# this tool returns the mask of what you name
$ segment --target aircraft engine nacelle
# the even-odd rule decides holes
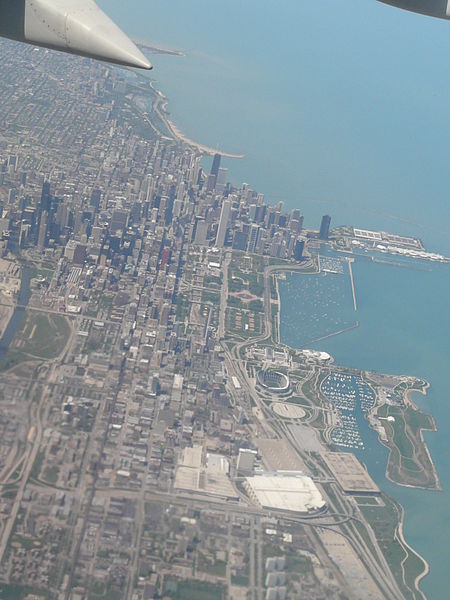
[[[36,45],[102,60],[122,65],[150,69],[151,65],[147,59],[134,44],[104,12],[99,8],[93,0],[0,0],[0,36]]]
[[[390,5],[414,12],[439,18],[450,19],[450,0],[378,0]]]

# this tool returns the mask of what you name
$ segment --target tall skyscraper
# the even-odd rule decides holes
[[[25,247],[30,231],[31,227],[29,224],[22,221],[21,226],[20,224],[19,241],[19,247],[21,248]]]
[[[179,199],[177,199],[174,201],[173,212],[173,216],[175,217],[179,217],[181,214],[183,207],[183,201]]]
[[[257,221],[256,220],[257,209],[257,205],[255,204],[251,204],[249,207],[249,219],[253,222]]]
[[[320,230],[319,237],[322,240],[328,240],[329,236],[330,226],[331,222],[331,218],[328,214],[322,217],[322,218]]]
[[[294,251],[294,258],[296,261],[300,261],[302,259],[304,250],[305,244],[304,240],[297,240],[295,244]]]
[[[217,176],[219,172],[221,161],[221,155],[219,154],[215,154],[213,161],[211,170],[211,174]]]
[[[11,166],[15,168],[17,164],[17,156],[12,154],[8,156],[8,161],[7,163],[8,167],[12,167]]]
[[[204,219],[200,217],[197,217],[195,225],[195,232],[194,243],[198,245],[206,245],[207,239],[208,227],[208,223],[206,223]]]
[[[216,189],[217,193],[223,193],[225,189],[227,181],[228,169],[224,168],[220,168],[218,174],[216,178]]]
[[[221,159],[221,154],[215,154],[212,165],[210,173],[208,176],[206,184],[206,191],[211,192],[215,189],[220,169]]]
[[[51,200],[51,191],[50,182],[46,181],[43,184],[41,196],[41,200],[40,205],[41,211],[48,211],[50,210]]]
[[[243,231],[235,231],[233,237],[233,241],[232,245],[233,249],[244,251],[246,251],[248,244],[248,233]]]
[[[94,207],[95,210],[98,211],[100,206],[101,197],[101,193],[100,189],[96,188],[95,187],[92,191],[90,201],[90,206]]]
[[[47,227],[48,214],[45,210],[41,216],[39,227],[38,240],[37,245],[38,249],[42,251],[46,247]]]
[[[256,224],[252,224],[250,228],[250,231],[248,245],[248,252],[250,253],[254,253],[258,242],[260,227]]]
[[[117,231],[123,231],[127,228],[129,219],[129,213],[127,210],[117,209],[113,211],[110,225],[110,229],[111,233],[115,233]]]
[[[216,240],[216,244],[215,244],[217,248],[223,248],[225,242],[228,224],[229,219],[231,211],[231,202],[227,199],[223,201]]]
[[[40,203],[37,210],[36,229],[34,233],[34,240],[36,245],[39,245],[39,240],[41,232],[41,221],[43,218],[43,212],[49,213],[51,209],[51,205],[52,201],[50,184],[48,181],[44,181],[42,188]],[[46,234],[48,217],[48,213],[45,220],[45,236]]]
[[[212,174],[209,174],[206,182],[206,192],[208,193],[212,192],[215,188],[216,180],[216,175]]]

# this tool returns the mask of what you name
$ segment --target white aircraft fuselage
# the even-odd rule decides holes
[[[98,6],[93,0],[0,0],[0,36],[36,45],[106,61],[116,64],[146,69],[152,68],[148,60],[136,46]]]

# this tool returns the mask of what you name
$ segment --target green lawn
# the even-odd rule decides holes
[[[396,530],[399,519],[399,514],[395,503],[386,496],[382,496],[386,506],[369,507],[371,506],[360,506],[360,510],[371,526],[375,534],[381,549],[396,579],[404,593],[405,598],[417,600],[422,597],[417,592],[413,592],[415,579],[422,570],[423,564],[420,558],[416,554],[411,554],[406,563],[405,570],[410,588],[408,589],[404,587],[401,565],[402,560],[406,557],[406,553],[404,549],[395,537]]]
[[[302,556],[294,554],[286,554],[286,569],[289,574],[293,574],[298,575],[302,574],[303,575],[312,571],[313,570],[312,563],[310,558],[306,556]]]
[[[203,582],[191,580],[192,581],[174,582],[172,581],[166,582],[165,593],[172,600],[225,600],[226,595],[223,587]]]
[[[13,368],[31,359],[22,352],[20,352],[13,350],[9,350],[0,362],[0,371],[5,371]]]
[[[3,371],[28,360],[39,359],[47,360],[55,358],[63,351],[69,338],[71,329],[68,321],[63,315],[48,314],[32,311],[26,311],[26,316],[22,323],[13,340],[10,348],[3,360],[0,367]]]
[[[390,476],[395,480],[406,484],[427,487],[436,487],[436,483],[426,446],[420,435],[421,430],[436,430],[432,417],[410,407],[404,407],[384,405],[378,411],[378,416],[385,417],[392,416],[396,420],[392,422],[382,421],[388,437],[391,450],[388,467]]]
[[[33,594],[37,598],[41,598],[46,600],[51,597],[46,593],[38,590],[23,586],[15,585],[0,584],[0,600],[23,600],[28,595]]]
[[[240,575],[232,575],[231,577],[231,581],[232,585],[246,587],[249,585],[249,580],[248,576]]]
[[[57,466],[54,466],[50,467],[46,467],[44,471],[44,474],[43,479],[48,482],[52,484],[54,484],[57,482],[59,473],[59,467]]]
[[[53,269],[39,268],[32,268],[31,271],[31,278],[44,278],[48,284],[51,280],[52,279],[54,271]]]
[[[362,496],[358,497],[354,497],[358,505],[363,506],[369,506],[378,507],[380,506],[374,497],[367,496]]]
[[[403,457],[408,458],[412,458],[414,455],[414,448],[406,433],[404,417],[402,413],[402,409],[395,407],[389,407],[386,411],[388,416],[392,416],[395,418],[395,422],[389,424],[393,428],[394,439],[394,443]]]

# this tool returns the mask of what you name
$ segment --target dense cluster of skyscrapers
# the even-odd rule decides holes
[[[162,185],[161,178],[149,173],[139,187],[139,191],[120,203],[108,203],[106,191],[94,186],[75,207],[52,193],[51,182],[44,180],[39,201],[15,187],[11,187],[8,205],[4,207],[0,227],[0,233],[9,251],[34,246],[40,251],[65,247],[64,256],[75,264],[83,264],[89,258],[96,261],[112,259],[114,265],[118,256],[128,257],[132,255],[138,241],[140,224],[148,220],[169,227],[176,227],[179,220],[192,219],[190,238],[193,243],[203,246],[211,245],[218,248],[231,247],[235,250],[297,260],[302,260],[307,235],[303,229],[303,217],[297,208],[290,213],[283,212],[283,202],[273,206],[266,203],[263,194],[255,193],[246,183],[239,188],[219,182],[219,176],[227,170],[220,167],[221,157],[217,154],[214,158],[210,174],[205,175],[200,158],[193,155],[186,156],[189,168],[188,180],[166,180]],[[0,168],[3,183],[16,178],[17,156],[11,154]],[[322,220],[318,238],[328,240],[331,219],[327,214]],[[22,172],[19,179],[26,182],[26,173]],[[161,161],[164,162],[167,151],[163,149]]]

